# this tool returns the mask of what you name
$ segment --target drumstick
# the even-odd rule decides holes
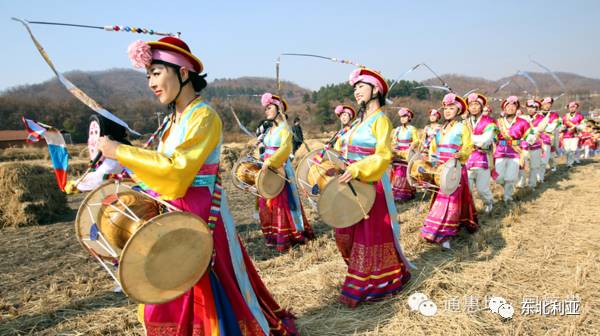
[[[369,219],[369,215],[366,212],[353,186],[351,182],[352,181],[348,181],[348,185],[358,204],[363,214],[363,218],[366,220],[367,219]]]
[[[284,176],[280,175],[278,171],[269,166],[268,165],[268,169],[275,174],[284,180],[289,183],[292,183],[292,181]]]

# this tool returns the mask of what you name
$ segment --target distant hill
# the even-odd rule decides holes
[[[69,94],[55,78],[38,84],[17,86],[0,92],[0,129],[19,129],[23,127],[20,119],[23,115],[69,131],[74,141],[86,141],[90,110]],[[157,126],[156,112],[165,110],[148,91],[144,72],[126,69],[109,69],[111,70],[90,72],[76,71],[69,72],[64,75],[105,107],[126,121],[135,129],[142,133],[152,132]],[[275,80],[271,78],[242,77],[230,79],[224,78],[212,80],[202,94],[223,117],[226,132],[240,132],[229,110],[232,105],[243,123],[251,129],[264,117],[258,96],[267,91],[277,92]],[[351,91],[342,84],[325,86],[316,91],[306,89],[285,80],[282,84],[282,94],[290,104],[289,117],[300,116],[306,129],[323,130],[334,127],[335,119],[327,115],[338,102],[351,102]],[[502,90],[494,94],[496,89],[512,77],[506,77],[496,81],[453,74],[442,76],[457,93],[461,94],[477,88],[491,96],[504,97],[509,94],[536,94],[533,86],[525,77],[513,76],[512,83]],[[430,108],[438,106],[442,92],[433,90],[431,95],[415,89],[417,82],[404,82],[396,88],[394,105],[409,106],[420,116],[416,120],[418,124],[425,123],[424,113]],[[600,80],[569,73],[557,73],[571,94],[588,95],[600,92]],[[538,84],[540,95],[557,94],[562,90],[548,73],[529,73]],[[429,79],[422,82],[433,85],[439,85],[438,79]],[[594,107],[594,101],[584,102],[584,109]],[[395,119],[394,108],[388,108],[389,115]],[[414,89],[414,93],[400,92]]]
[[[499,79],[494,81],[476,77],[472,77],[455,74],[448,74],[440,76],[454,91],[461,94],[477,88],[490,95],[504,96],[510,94],[522,94],[526,91],[531,94],[536,94],[536,90],[533,84],[525,77],[515,75]],[[575,74],[559,72],[555,74],[565,85],[569,93],[574,94],[587,94],[596,92],[600,92],[600,79],[589,78]],[[548,73],[528,72],[528,73],[537,85],[539,89],[539,95],[556,95],[562,92],[560,85]],[[434,78],[423,81],[430,85],[440,85],[440,80]],[[498,92],[494,93],[501,85],[509,81],[510,79],[511,83]]]

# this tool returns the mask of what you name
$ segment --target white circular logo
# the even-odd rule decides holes
[[[419,310],[419,306],[422,302],[427,300],[428,299],[426,295],[422,293],[418,292],[409,296],[408,300],[408,304],[411,310],[414,311]]]
[[[499,313],[498,312],[499,307],[507,302],[504,298],[500,297],[492,297],[489,302],[488,306],[491,311],[495,313]]]
[[[508,319],[512,318],[514,314],[514,310],[513,306],[509,303],[504,303],[506,304],[502,304],[498,309],[498,314],[502,317],[506,319]]]
[[[435,315],[437,312],[437,305],[433,302],[431,300],[427,300],[422,302],[419,306],[419,310],[422,315],[430,317]]]

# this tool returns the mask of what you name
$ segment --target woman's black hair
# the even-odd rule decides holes
[[[195,92],[198,93],[207,87],[206,74],[201,75],[195,72],[188,72],[190,80],[193,86]]]

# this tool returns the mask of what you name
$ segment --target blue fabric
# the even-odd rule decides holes
[[[60,170],[67,171],[68,167],[68,160],[69,158],[67,150],[65,147],[58,145],[48,144],[49,153],[52,163],[54,169]]]
[[[226,191],[222,190],[221,207],[221,214],[228,242],[230,252],[232,259],[231,261],[233,266],[235,275],[241,292],[252,314],[259,324],[265,335],[269,335],[269,327],[267,319],[262,311],[255,293],[251,285],[246,269],[242,254],[240,245],[232,216],[228,206]]]
[[[216,309],[216,314],[218,318],[219,334],[220,335],[234,336],[243,335],[241,331],[232,307],[226,294],[223,288],[216,277],[213,271],[209,272],[212,291]]]
[[[292,183],[287,184],[289,185],[290,192],[287,196],[292,199],[294,203],[290,202],[290,209],[295,227],[298,232],[304,232],[304,225],[299,194],[296,184],[296,179],[294,171],[290,160],[288,159],[285,164],[284,168],[286,176]],[[294,206],[291,205],[294,204]]]
[[[397,218],[398,213],[396,208],[393,194],[390,179],[387,170],[382,177],[381,181],[383,188],[387,207],[390,218],[391,226],[394,238],[394,243],[397,251],[403,262],[406,266],[415,269],[417,268],[411,263],[408,260],[404,255],[400,243],[400,227]]]
[[[380,117],[384,115],[382,111],[378,111],[380,112],[375,113],[362,123],[361,124],[357,124],[349,131],[345,135],[347,139],[345,142],[347,146],[357,146],[371,148],[375,148],[376,144],[376,140],[375,136],[372,131],[372,127],[376,120]],[[348,153],[347,148],[342,151],[345,152],[347,156],[346,158],[350,160],[357,161],[363,158],[368,155],[353,153]]]

